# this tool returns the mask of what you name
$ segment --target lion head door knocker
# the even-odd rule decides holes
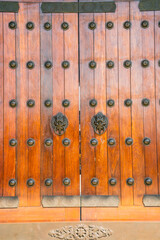
[[[66,116],[59,112],[59,113],[56,114],[58,115],[53,116],[51,120],[51,127],[55,134],[59,135],[60,136],[64,134],[66,130],[66,129],[68,126],[68,118],[67,120]]]
[[[98,112],[95,116],[93,116],[91,120],[91,124],[94,130],[94,132],[98,134],[98,135],[102,135],[106,130],[108,125],[108,119],[105,115],[104,116],[102,112]]]

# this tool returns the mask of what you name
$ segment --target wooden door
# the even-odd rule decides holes
[[[101,2],[109,4],[107,8],[99,7],[99,1],[96,6],[99,10],[87,11],[82,3],[96,3],[92,1],[76,1],[64,0],[65,4],[72,4],[72,10],[64,10],[64,5],[55,10],[52,3],[57,1],[28,1],[21,0],[17,2],[19,9],[9,12],[0,10],[0,134],[0,222],[86,221],[118,221],[141,220],[154,221],[159,220],[160,208],[159,166],[160,150],[159,140],[160,134],[159,126],[160,122],[160,82],[159,78],[160,56],[160,14],[154,6],[150,11],[140,11],[139,1],[105,1]]]

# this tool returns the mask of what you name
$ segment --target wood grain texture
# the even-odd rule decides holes
[[[4,119],[3,121],[4,107],[4,101],[3,99],[4,95],[3,90],[4,92],[3,86],[4,88],[4,64],[3,47],[4,49],[3,43],[4,39],[3,32],[3,15],[4,14],[0,13],[0,179],[3,179],[3,165],[4,163],[3,156],[4,158],[3,153],[4,153],[3,146],[4,142],[3,144],[4,133],[3,126]],[[0,181],[0,196],[2,196],[3,192],[3,181]]]
[[[132,136],[134,140],[133,151],[133,176],[135,181],[134,188],[134,205],[142,205],[142,199],[145,192],[145,187],[144,183],[145,173],[144,152],[143,137],[144,139],[143,128],[143,111],[144,107],[142,105],[143,94],[142,90],[143,88],[142,69],[141,65],[142,55],[142,47],[143,42],[142,35],[142,30],[140,26],[141,18],[141,14],[138,8],[138,2],[130,3],[130,15],[131,13],[130,19],[132,23],[131,32],[131,58],[133,64],[131,70],[131,94],[133,102],[132,109]]]
[[[157,179],[157,161],[156,134],[156,121],[155,117],[156,113],[155,102],[155,73],[154,52],[154,32],[155,34],[154,25],[154,12],[145,12],[143,13],[142,14],[142,21],[144,20],[148,20],[149,22],[149,27],[145,29],[143,29],[142,34],[143,39],[142,50],[142,55],[143,59],[148,59],[150,63],[149,67],[145,68],[143,68],[142,77],[143,75],[143,96],[144,98],[148,98],[150,99],[150,103],[149,107],[144,108],[144,137],[148,137],[151,139],[151,143],[149,146],[145,146],[144,155],[145,153],[145,171],[146,177],[151,177],[153,182],[151,186],[146,186],[146,194],[157,194],[158,192]]]
[[[52,19],[51,14],[42,14],[41,12],[40,16],[41,32],[41,196],[46,195],[52,195],[52,187],[46,187],[45,184],[45,179],[50,178],[52,179],[53,175],[53,151],[52,146],[48,147],[46,147],[44,143],[46,138],[51,138],[52,140],[52,133],[50,127],[50,122],[52,115],[52,107],[46,107],[44,104],[45,100],[50,99],[52,102],[52,94],[53,96],[52,90],[53,86],[52,73],[52,69],[47,69],[44,65],[46,61],[50,61],[53,62],[52,57],[52,31],[46,31],[44,28],[44,24],[47,22],[52,23]]]
[[[15,30],[13,30],[8,27],[8,23],[12,21],[15,21],[15,15],[14,13],[10,14],[9,13],[7,14],[3,14],[4,39],[4,70],[5,68],[4,75],[4,130],[5,134],[4,137],[4,168],[3,189],[3,195],[6,196],[14,196],[15,194],[15,187],[10,187],[8,183],[11,178],[15,179],[15,175],[16,153],[16,147],[11,147],[9,144],[10,139],[16,139],[16,108],[11,108],[9,105],[9,101],[12,99],[16,99],[16,70],[9,67],[9,62],[16,59],[15,52]]]
[[[113,29],[108,29],[106,28],[106,62],[111,61],[115,62],[114,63],[114,68],[110,69],[106,67],[107,94],[106,99],[107,101],[111,99],[113,99],[115,103],[113,107],[111,107],[107,106],[107,115],[109,119],[108,132],[108,139],[113,138],[116,142],[115,146],[107,146],[108,164],[108,179],[113,178],[117,179],[117,184],[114,186],[108,186],[109,188],[109,192],[108,190],[109,195],[120,195],[120,163],[119,142],[119,137],[120,139],[119,132],[119,98],[118,94],[119,89],[118,76],[118,25],[119,18],[118,20],[118,14],[117,12],[115,13],[106,13],[106,23],[112,21],[114,25]]]
[[[131,94],[130,73],[131,70],[124,67],[124,61],[130,60],[130,30],[124,28],[123,23],[129,19],[129,3],[117,3],[118,19],[119,17],[118,23],[119,55],[119,102],[120,124],[120,150],[121,172],[121,205],[133,205],[133,186],[128,186],[125,181],[132,176],[132,146],[125,145],[125,138],[132,137],[131,130],[131,107],[127,107],[124,105],[124,101],[131,98]]]
[[[39,4],[28,4],[28,21],[33,21],[35,26],[33,31],[28,31],[28,61],[34,61],[35,66],[32,70],[28,69],[29,92],[29,99],[34,99],[35,103],[34,107],[28,109],[29,123],[28,122],[29,127],[28,136],[29,138],[33,138],[35,141],[35,145],[32,147],[28,147],[28,178],[32,178],[36,181],[34,187],[28,188],[28,206],[40,206],[40,29],[39,22],[40,24],[39,13]]]
[[[28,149],[27,145],[28,133],[28,109],[26,105],[29,95],[29,90],[28,71],[26,65],[28,59],[27,50],[27,31],[26,27],[27,19],[27,4],[21,2],[20,6],[20,10],[18,14],[16,14],[16,19],[18,27],[16,31],[16,57],[18,65],[16,72],[17,84],[17,100],[18,104],[17,109],[17,121],[16,125],[17,129],[17,143],[18,141],[17,150],[17,194],[19,198],[19,206],[28,206],[27,200],[27,196],[28,188],[26,183],[28,178]]]

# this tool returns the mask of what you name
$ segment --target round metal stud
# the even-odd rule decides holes
[[[107,101],[107,105],[110,107],[113,107],[115,103],[116,102],[112,99],[110,99]]]
[[[65,98],[62,102],[62,106],[65,107],[65,108],[70,106],[70,101],[66,99]]]
[[[145,185],[151,185],[152,183],[152,179],[149,177],[147,177],[147,179],[146,177],[144,181]]]
[[[158,66],[160,67],[160,59],[158,62]]]
[[[33,30],[34,28],[34,23],[33,22],[29,22],[26,24],[26,28],[29,30]]]
[[[68,138],[64,138],[66,139],[63,139],[62,143],[65,147],[70,145],[70,140]]]
[[[96,27],[96,23],[95,22],[91,22],[88,24],[88,28],[91,30],[94,30]]]
[[[89,62],[89,66],[91,69],[95,69],[96,67],[96,62],[95,61],[91,61]]]
[[[69,186],[71,184],[71,180],[68,178],[64,178],[63,181],[63,185],[65,186]]]
[[[145,68],[149,66],[149,61],[145,59],[146,60],[142,60],[141,65],[141,66]]]
[[[124,105],[127,107],[130,107],[132,104],[132,100],[131,99],[127,99],[124,101]]]
[[[109,181],[109,183],[111,186],[115,186],[117,184],[117,180],[115,178],[111,178]]]
[[[124,67],[126,68],[130,68],[132,66],[132,62],[130,60],[126,60],[124,63]]]
[[[99,181],[97,178],[92,178],[91,181],[91,185],[95,186],[96,187],[98,185]]]
[[[132,186],[134,185],[134,179],[132,178],[128,178],[126,181],[127,185]]]
[[[123,25],[125,29],[130,29],[131,27],[131,22],[129,21],[125,21]]]
[[[44,65],[45,67],[45,68],[49,69],[52,68],[52,62],[50,61],[46,61]]]
[[[17,27],[17,23],[15,21],[11,21],[11,23],[10,21],[8,25],[10,29],[16,29]]]
[[[50,180],[49,178],[45,180],[45,186],[50,187],[51,186],[53,182],[51,178]]]
[[[63,22],[61,25],[61,27],[64,31],[65,30],[69,29],[69,24],[67,22]]]
[[[14,99],[10,100],[9,103],[10,107],[15,108],[17,105],[17,101]]]
[[[13,60],[12,61],[11,60],[9,64],[10,68],[15,69],[17,66],[17,62]]]
[[[70,64],[69,61],[63,61],[62,63],[62,67],[65,69],[69,68]]]
[[[112,61],[108,61],[106,64],[106,66],[110,69],[114,67],[114,62]]]
[[[52,139],[48,138],[46,139],[45,140],[45,144],[47,147],[52,146],[53,142]]]
[[[149,26],[149,22],[146,20],[145,20],[141,22],[141,27],[144,28],[148,28]]]
[[[111,29],[114,27],[114,23],[111,21],[110,21],[106,23],[106,28],[110,30]]]
[[[15,179],[10,179],[9,182],[9,186],[12,187],[16,186],[17,182]]]
[[[94,138],[90,140],[90,144],[93,146],[97,146],[98,142],[98,140]]]
[[[97,100],[95,99],[91,99],[89,102],[90,107],[96,107],[97,105]]]
[[[15,139],[10,139],[9,144],[11,147],[15,147],[17,144],[17,140]]]
[[[34,186],[35,182],[34,179],[31,178],[27,180],[27,186],[30,187]]]
[[[116,142],[114,138],[110,138],[109,140],[108,138],[108,144],[109,146],[113,146],[117,143]]]
[[[51,107],[52,105],[52,101],[50,99],[46,99],[48,100],[45,100],[44,105],[47,107]]]
[[[126,138],[125,142],[127,146],[128,144],[129,146],[133,144],[133,139],[131,138]]]
[[[52,25],[48,22],[44,23],[44,29],[47,30],[47,31],[52,29]]]
[[[158,27],[160,27],[160,20],[158,23]]]
[[[33,69],[35,65],[33,61],[28,61],[26,65],[28,69]]]
[[[150,102],[150,100],[146,98],[145,98],[143,99],[142,100],[142,105],[146,107],[147,106],[149,106]]]
[[[143,139],[143,144],[145,145],[149,145],[151,142],[150,138],[147,138],[147,137]]]
[[[36,106],[35,105],[35,101],[33,99],[29,99],[27,102],[27,106],[30,107]]]
[[[30,137],[27,141],[27,145],[30,146],[30,147],[35,145],[35,140],[31,138]]]

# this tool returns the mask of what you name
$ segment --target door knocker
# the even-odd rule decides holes
[[[102,112],[97,113],[95,116],[93,116],[91,120],[91,124],[94,130],[94,132],[98,134],[98,135],[102,135],[106,130],[108,125],[108,119],[105,115],[104,116]]]
[[[59,135],[60,136],[64,134],[66,130],[66,129],[68,126],[68,118],[67,120],[66,116],[59,112],[58,114],[52,117],[51,122],[51,127],[55,134]]]

